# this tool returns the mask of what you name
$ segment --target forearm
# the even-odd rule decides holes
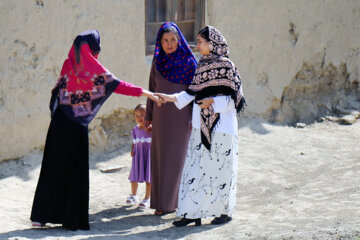
[[[181,92],[177,94],[173,94],[176,100],[174,103],[177,108],[180,109],[184,108],[187,105],[194,100],[194,96],[188,94],[184,91]]]
[[[167,101],[170,102],[178,102],[177,98],[177,94],[171,94],[166,96],[168,97]]]
[[[150,97],[154,96],[153,95],[153,93],[145,89],[143,89],[142,92],[141,96]]]
[[[141,94],[144,90],[140,87],[128,82],[121,80],[120,81],[120,82],[116,89],[114,91],[115,93],[124,95],[133,96],[137,96],[135,97],[141,96]]]

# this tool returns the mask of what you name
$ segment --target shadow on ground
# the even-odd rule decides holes
[[[126,239],[150,239],[154,238],[175,239],[183,238],[190,234],[198,233],[216,228],[218,226],[207,224],[197,227],[191,225],[179,228],[171,226],[174,218],[166,218],[148,214],[140,215],[132,215],[140,212],[139,208],[133,209],[128,207],[122,206],[121,207],[108,209],[89,215],[91,231],[69,231],[57,225],[45,228],[33,228],[18,230],[0,234],[0,239],[18,238],[35,239],[50,237],[74,237],[77,239],[95,239],[99,240]],[[165,224],[170,227],[160,230],[153,230],[153,226],[163,225]],[[142,230],[137,232],[132,229],[139,227],[149,227],[150,231]]]

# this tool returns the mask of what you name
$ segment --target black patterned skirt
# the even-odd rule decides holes
[[[235,208],[236,200],[238,162],[238,136],[217,132],[212,132],[212,140],[210,152],[201,142],[201,133],[199,128],[193,128],[189,142],[186,158],[179,190],[178,207],[177,216],[184,217],[192,219],[210,217],[219,217],[223,214],[231,216]]]
[[[65,228],[72,230],[80,229],[85,231],[89,229],[88,213],[89,201],[89,154],[88,127],[80,125],[66,118],[62,112],[58,107],[51,121],[46,140],[41,170],[36,190],[30,219],[34,222],[61,224]]]

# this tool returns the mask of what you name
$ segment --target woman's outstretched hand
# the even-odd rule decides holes
[[[153,101],[156,102],[159,107],[161,106],[162,102],[159,97],[154,94],[154,93],[144,89],[142,95],[143,96],[145,96],[149,98]]]
[[[213,98],[204,98],[206,99],[199,100],[198,99],[197,104],[199,104],[199,107],[203,109],[206,108],[208,108],[213,102],[214,104],[214,102]]]
[[[168,95],[170,94],[156,93],[155,94],[158,98],[159,96],[159,98],[161,102],[161,103],[172,102],[177,102],[177,99],[175,95],[174,94]]]

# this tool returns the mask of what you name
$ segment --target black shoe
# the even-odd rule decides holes
[[[211,224],[223,224],[232,220],[232,217],[230,217],[226,215],[223,214],[219,217],[215,217],[211,222]]]
[[[185,226],[193,222],[195,222],[195,226],[201,226],[201,218],[194,219],[182,218],[182,219],[178,221],[174,221],[173,224],[174,225],[177,227]]]

